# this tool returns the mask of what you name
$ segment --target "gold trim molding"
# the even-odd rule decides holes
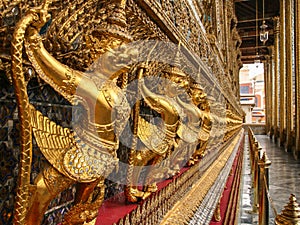
[[[191,188],[189,192],[184,195],[164,217],[160,225],[168,225],[176,223],[178,225],[183,225],[188,223],[209,190],[216,181],[219,174],[225,165],[227,161],[233,152],[241,137],[242,133],[241,131],[227,147],[218,157],[213,163],[205,172],[198,181]]]

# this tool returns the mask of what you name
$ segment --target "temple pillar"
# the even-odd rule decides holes
[[[295,131],[295,141],[296,139],[295,148],[295,157],[298,158],[300,157],[300,123],[299,125],[300,117],[300,23],[296,22],[295,25],[295,91],[296,99],[295,104],[295,108],[296,122]],[[300,21],[300,0],[295,0],[295,21],[299,21]]]
[[[292,145],[292,138],[293,120],[292,115],[293,117],[293,99],[292,101],[293,93],[293,88],[292,84],[293,74],[293,42],[292,44],[293,38],[293,32],[292,13],[293,15],[292,6],[293,0],[286,0],[286,8],[285,19],[286,23],[285,27],[286,33],[286,105],[285,110],[286,108],[286,140],[285,147],[286,151],[291,151]]]
[[[266,114],[265,112],[266,117],[266,121],[267,133],[269,133],[271,139],[274,135],[273,124],[273,110],[274,112],[273,105],[273,99],[274,95],[273,90],[273,83],[272,85],[273,79],[274,69],[274,65],[273,48],[269,47],[269,55],[265,57],[267,58],[264,64],[265,71],[264,69],[265,87],[265,93],[269,94],[265,94],[266,98],[265,107],[266,105]]]
[[[286,37],[285,20],[285,16],[286,9],[285,11],[286,0],[281,0],[280,3],[280,107],[279,105],[280,111],[280,131],[279,129],[280,135],[280,146],[283,146],[285,141],[286,118],[286,114],[285,110],[286,104],[286,100],[285,96],[286,96],[285,92],[286,88],[286,81],[285,77],[286,71],[286,45],[285,41],[286,41],[285,35]]]
[[[280,70],[279,57],[280,50],[279,47],[279,42],[280,24],[279,17],[275,17],[273,18],[274,22],[274,68],[274,73],[272,77],[271,83],[272,89],[272,98],[271,102],[272,106],[272,112],[271,110],[272,116],[272,126],[274,134],[274,140],[276,141],[279,136],[278,131],[277,133],[279,123],[278,120],[279,109],[278,105],[279,93],[279,82],[278,82]]]
[[[271,127],[272,127],[272,105],[271,107],[272,102],[270,98],[272,96],[269,94],[265,94],[265,113],[266,127],[266,131],[267,135],[268,133],[270,134],[270,138],[272,138],[273,134]],[[265,93],[272,93],[270,71],[270,57],[268,56],[266,56],[266,60],[264,63],[264,77],[265,83],[264,81],[265,89]]]

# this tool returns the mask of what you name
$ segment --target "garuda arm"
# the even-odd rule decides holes
[[[76,92],[77,88],[81,82],[84,76],[82,72],[74,70],[56,60],[45,48],[42,42],[42,39],[38,32],[37,28],[31,26],[28,37],[26,41],[26,51],[35,69],[41,78],[55,89],[59,93],[71,102]]]
[[[177,131],[178,136],[184,141],[188,143],[193,143],[197,141],[198,141],[198,134],[201,128],[202,117],[202,113],[200,109],[195,105],[194,105],[192,101],[185,102],[178,96],[176,99],[178,104],[184,111],[186,117],[186,121],[181,121],[181,122]]]
[[[96,127],[99,137],[112,142],[116,142],[116,138],[113,130],[112,109],[115,105],[123,104],[124,100],[124,96],[122,97],[121,91],[117,86],[112,83],[112,81],[100,74],[87,74],[73,69],[63,64],[54,58],[45,48],[36,27],[31,27],[26,42],[26,51],[33,66],[41,78],[55,89],[59,93],[72,103],[74,104],[76,98],[83,101],[88,110],[89,122],[93,123]],[[104,125],[107,132],[101,131]]]

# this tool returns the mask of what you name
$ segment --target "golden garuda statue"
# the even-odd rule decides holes
[[[45,48],[39,32],[49,19],[48,9],[50,2],[46,1],[42,6],[30,9],[26,15],[16,25],[12,42],[12,78],[17,99],[20,123],[21,141],[21,158],[19,186],[16,200],[14,220],[14,224],[40,224],[49,203],[56,195],[74,183],[82,184],[79,189],[75,200],[77,204],[68,213],[64,218],[63,224],[79,224],[93,219],[97,215],[97,211],[104,198],[104,180],[116,166],[118,162],[116,151],[119,145],[118,134],[122,131],[125,122],[129,116],[130,109],[125,96],[114,80],[127,69],[122,62],[114,62],[114,49],[131,40],[130,35],[126,32],[125,7],[125,1],[117,1],[110,3],[111,15],[97,30],[97,34],[93,36],[95,42],[88,60],[95,61],[96,57],[106,52],[111,52],[102,58],[100,70],[87,72],[73,69],[54,58]],[[23,58],[24,44],[26,47],[25,51],[37,74],[72,104],[81,104],[85,106],[87,116],[82,117],[79,124],[74,125],[73,130],[58,125],[38,111],[30,104],[27,94],[26,84],[23,72]],[[38,175],[32,186],[30,183],[30,171],[32,156],[32,132],[41,151],[51,165]],[[84,10],[95,6],[95,1],[86,1],[79,10]],[[99,186],[101,190],[98,197],[92,199],[90,195],[95,186]],[[71,26],[76,18],[69,18],[62,26]],[[60,22],[58,16],[52,25]],[[130,58],[130,52],[125,57]],[[76,17],[80,15],[78,11]]]
[[[154,165],[157,167],[167,156],[174,143],[179,120],[179,114],[177,110],[174,106],[174,102],[165,96],[150,90],[145,83],[144,79],[139,80],[139,90],[146,104],[152,109],[159,113],[164,123],[162,126],[155,125],[149,122],[140,116],[137,117],[134,126],[136,131],[135,135],[141,140],[142,146],[140,149],[134,148],[129,157],[128,185],[125,189],[125,195],[128,202],[137,202],[138,200],[147,198],[151,193],[157,191],[155,180],[160,178],[163,179],[164,175],[162,174],[154,174],[150,165]],[[150,166],[143,185],[145,190],[139,190],[138,187],[141,171],[144,166]],[[145,63],[139,70],[139,74],[146,73],[145,69],[148,67]]]
[[[72,184],[77,184],[75,204],[65,216],[62,224],[81,224],[92,220],[97,216],[98,210],[104,199],[104,181],[119,163],[117,152],[120,142],[119,138],[129,117],[133,116],[133,136],[142,143],[143,151],[135,151],[134,141],[129,154],[128,183],[125,189],[127,200],[133,202],[146,198],[156,190],[155,180],[165,172],[173,174],[177,172],[183,161],[187,161],[199,142],[201,155],[205,150],[212,125],[209,106],[204,93],[197,90],[196,86],[190,86],[189,78],[175,66],[168,70],[159,69],[169,81],[174,83],[176,93],[178,87],[190,93],[190,100],[177,95],[172,97],[170,89],[163,94],[155,92],[148,87],[142,78],[149,70],[147,60],[145,64],[133,62],[137,52],[132,48],[124,48],[124,45],[132,41],[147,37],[151,33],[148,29],[136,28],[129,31],[126,19],[125,0],[104,1],[100,0],[76,1],[69,3],[65,10],[63,2],[47,0],[43,3],[37,1],[25,1],[22,7],[26,9],[26,14],[21,15],[19,21],[14,27],[14,33],[11,42],[11,61],[12,79],[17,100],[21,137],[21,151],[19,181],[15,205],[14,224],[40,224],[51,200]],[[85,111],[77,117],[72,129],[66,128],[54,122],[40,112],[30,103],[27,92],[27,82],[24,75],[24,64],[30,64],[38,76],[74,106],[82,105]],[[132,67],[137,67],[138,89],[146,105],[161,116],[164,126],[153,125],[139,114],[139,101],[131,110],[127,97],[121,87],[126,86],[126,76]],[[41,152],[50,164],[38,175],[33,184],[30,183],[32,152],[32,133]],[[160,163],[165,160],[167,167],[173,166],[170,170],[154,176],[151,171],[147,177],[144,190],[138,190],[137,186],[141,169],[146,166]],[[21,5],[19,0],[10,2],[9,8]],[[94,187],[100,187],[100,193],[93,195]],[[183,148],[187,144],[193,143]]]

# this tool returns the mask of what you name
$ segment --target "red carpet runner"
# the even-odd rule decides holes
[[[211,225],[231,225],[235,224],[236,214],[238,212],[239,198],[239,190],[240,182],[242,167],[243,158],[244,138],[243,140],[240,144],[239,149],[235,158],[231,171],[227,180],[226,185],[223,192],[220,203],[220,208],[221,220],[217,221],[213,218],[210,224]]]
[[[99,210],[99,212],[95,225],[111,225],[118,222],[121,218],[123,218],[130,212],[138,206],[138,204],[130,204],[126,203],[124,194],[123,192],[105,201],[104,202]],[[169,184],[171,182],[183,173],[189,169],[187,168],[183,168],[180,173],[171,179],[166,180],[158,184],[158,191]],[[139,203],[139,204],[143,204],[143,202]]]

